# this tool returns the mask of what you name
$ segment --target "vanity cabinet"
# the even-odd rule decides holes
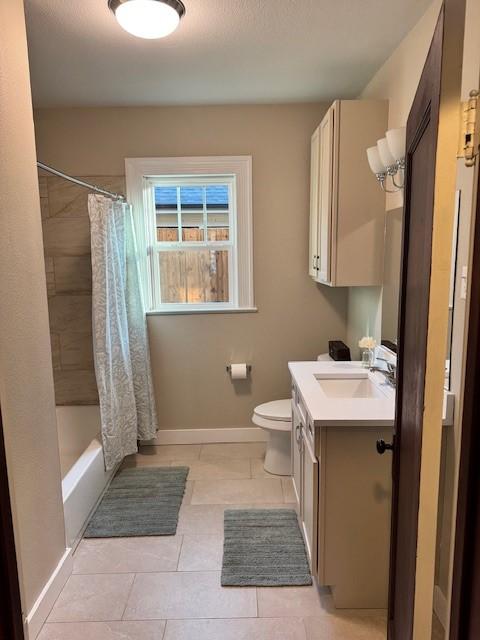
[[[360,608],[387,608],[388,599],[392,483],[391,478],[392,466],[392,455],[379,456],[376,450],[376,441],[381,438],[390,443],[392,436],[392,428],[371,426],[357,427],[342,426],[323,428],[319,436],[326,441],[325,492],[322,519],[325,552],[319,570],[319,579],[323,584],[331,586],[334,599],[338,606]]]
[[[378,285],[382,283],[385,206],[385,195],[372,174],[367,161],[366,149],[376,144],[377,140],[384,137],[387,128],[388,106],[387,101],[365,100],[337,100],[331,105],[319,126],[313,134],[311,142],[311,168],[310,253],[309,274],[316,282],[331,286],[367,286]]]
[[[303,429],[302,424],[297,412],[293,408],[292,417],[292,441],[291,445],[292,457],[292,480],[300,517],[302,516],[302,491],[303,471],[302,467],[303,449]]]
[[[302,417],[297,404],[293,398],[292,406],[293,423],[292,438],[292,479],[298,507],[298,512],[304,536],[311,571],[316,574],[317,558],[318,495],[318,473],[319,463],[314,452],[314,446],[307,421]]]
[[[308,429],[305,433],[303,441],[303,473],[302,477],[303,485],[303,502],[302,521],[304,537],[311,566],[315,572],[317,566],[318,538],[317,536],[318,520],[319,461],[314,452],[314,445],[308,436]]]
[[[314,430],[305,407],[295,385],[292,386],[292,479],[298,506],[298,512],[306,546],[307,553],[312,573],[316,573],[317,561],[318,497],[319,482],[318,478],[319,462],[315,454]]]
[[[299,519],[312,572],[319,586],[330,586],[336,608],[386,608],[388,599],[389,553],[391,494],[391,457],[378,455],[375,444],[380,437],[389,442],[392,437],[392,426],[330,424],[315,427],[297,386],[292,384],[292,474],[298,505]]]

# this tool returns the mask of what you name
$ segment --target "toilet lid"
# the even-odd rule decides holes
[[[270,420],[287,421],[291,421],[291,399],[281,400],[269,402],[258,406],[254,409],[254,413],[258,416]]]

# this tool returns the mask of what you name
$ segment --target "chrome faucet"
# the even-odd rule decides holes
[[[386,368],[382,368],[374,366],[370,367],[370,371],[375,372],[379,372],[385,375],[386,380],[392,387],[396,388],[397,374],[397,368],[395,364],[386,359],[381,357],[377,357],[374,362],[381,361],[386,364]]]

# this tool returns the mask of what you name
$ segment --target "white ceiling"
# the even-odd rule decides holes
[[[135,38],[122,30],[107,7],[107,0],[25,0],[34,101],[36,106],[97,106],[247,103],[307,101],[356,96],[428,7],[431,0],[185,0],[187,12],[177,31],[164,40],[148,41]]]

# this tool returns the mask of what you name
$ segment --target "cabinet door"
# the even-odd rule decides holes
[[[317,571],[317,551],[318,547],[317,540],[318,506],[318,488],[319,484],[318,471],[319,466],[318,461],[314,454],[313,447],[307,434],[303,439],[304,460],[303,458],[303,507],[302,520],[305,540],[311,568],[313,574],[316,575]]]
[[[318,265],[319,256],[318,245],[319,238],[318,233],[320,175],[319,171],[320,163],[320,125],[314,133],[311,140],[311,178],[310,209],[310,233],[309,238],[310,242],[309,259],[309,275],[316,280],[319,268]]]
[[[303,438],[301,421],[296,410],[294,408],[293,413],[292,446],[292,478],[298,506],[298,510],[301,518],[302,512],[302,461],[303,449],[302,436]]]
[[[320,125],[319,172],[318,219],[318,239],[317,243],[319,256],[317,278],[319,282],[330,284],[332,280],[331,266],[332,253],[332,216],[334,183],[334,127],[335,109],[334,104],[326,114]]]

